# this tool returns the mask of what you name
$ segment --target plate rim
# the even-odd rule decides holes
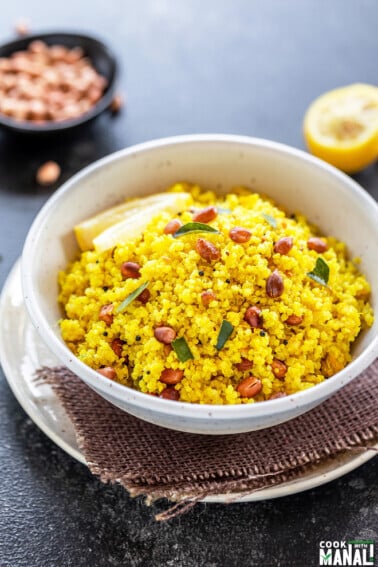
[[[236,492],[224,494],[224,493],[206,496],[200,501],[206,503],[242,503],[266,500],[288,496],[312,489],[337,479],[363,465],[376,455],[376,451],[367,449],[361,453],[346,452],[344,462],[336,467],[316,475],[306,473],[298,478],[254,492],[245,494]],[[29,397],[25,399],[19,387],[8,359],[5,343],[7,339],[0,324],[0,363],[7,382],[14,396],[27,415],[42,432],[62,450],[83,465],[88,466],[84,456],[80,450],[73,446],[54,430],[42,419],[41,414],[33,404],[29,402]],[[13,282],[21,280],[21,263],[19,258],[14,264],[7,277],[2,289],[0,297],[0,322],[3,318],[3,314],[8,304],[8,300],[12,295]],[[23,302],[19,307],[25,318],[26,325],[33,327]],[[27,384],[27,378],[22,374],[23,381]],[[378,443],[375,448],[378,449]]]

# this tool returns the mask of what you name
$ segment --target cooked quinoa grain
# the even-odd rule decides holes
[[[191,196],[188,208],[177,213],[163,212],[156,214],[141,235],[104,252],[86,251],[59,276],[60,291],[59,300],[65,312],[60,324],[63,338],[76,356],[101,374],[142,392],[175,401],[214,404],[250,403],[282,397],[316,385],[345,367],[351,359],[350,348],[361,329],[373,325],[373,313],[368,301],[370,286],[351,260],[347,260],[345,244],[330,237],[319,236],[302,215],[288,216],[268,199],[240,188],[218,200],[213,192],[184,184],[175,184],[171,192],[189,191]],[[176,237],[175,229],[193,222],[193,212],[217,232],[189,232]],[[329,269],[329,279],[323,285],[312,278],[318,257]],[[122,304],[142,285],[148,290],[143,297]],[[220,335],[227,324],[227,338],[219,342]]]

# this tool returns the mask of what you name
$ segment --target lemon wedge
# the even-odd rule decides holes
[[[348,86],[327,92],[314,101],[308,109],[304,119],[303,129],[306,142],[311,153],[344,171],[348,173],[354,173],[362,169],[378,158],[378,87],[366,84],[353,84]]]
[[[96,251],[103,252],[138,236],[142,233],[154,217],[162,211],[166,211],[174,214],[190,206],[192,199],[190,195],[186,193],[172,193],[170,194],[161,194],[160,199],[155,202],[148,202],[148,199],[141,199],[137,208],[131,209],[121,221],[110,226],[93,239],[93,244]]]
[[[160,193],[147,197],[134,199],[108,209],[90,218],[85,220],[74,227],[74,231],[78,245],[82,251],[90,250],[94,248],[94,239],[108,228],[127,219],[128,217],[149,206],[166,202],[167,194]]]

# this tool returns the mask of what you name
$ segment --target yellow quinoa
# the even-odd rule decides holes
[[[330,237],[322,237],[327,249],[323,253],[309,249],[308,239],[318,234],[301,213],[288,216],[269,199],[241,188],[221,198],[196,186],[177,184],[170,191],[190,191],[192,205],[178,215],[162,212],[155,216],[142,235],[105,252],[85,251],[59,275],[60,302],[64,309],[64,317],[60,323],[63,338],[76,357],[94,369],[111,368],[117,381],[146,393],[160,395],[166,388],[175,390],[180,401],[211,404],[235,404],[266,400],[277,394],[292,394],[316,385],[345,367],[351,359],[350,349],[360,330],[373,324],[373,313],[368,301],[370,286],[353,262],[347,259],[345,244]],[[190,233],[177,238],[163,232],[167,224],[175,217],[185,224],[193,221],[193,211],[215,205],[219,214],[207,224],[219,233]],[[185,339],[193,358],[182,362],[175,351],[155,338],[155,328],[166,325]],[[120,312],[116,310],[129,294],[148,281],[149,298],[145,304],[136,299]],[[207,261],[199,254],[197,242],[202,237],[219,251],[219,259]],[[328,285],[324,285],[309,277],[320,257],[329,269]],[[267,281],[274,272],[284,284],[282,294],[272,298],[267,292]],[[259,393],[251,397],[242,397],[244,390],[239,391],[240,382],[250,377],[259,384]],[[139,279],[123,278],[120,268],[125,261],[140,264]],[[181,370],[182,379],[175,385],[169,386],[160,380],[164,369]],[[235,226],[250,230],[250,239],[242,244],[231,239],[230,232]],[[232,333],[221,348],[216,347],[223,320],[231,324]],[[286,253],[274,252],[274,245],[284,237],[292,239],[292,248]],[[258,309],[258,326],[252,326],[244,318],[249,307]],[[114,306],[110,323],[100,319],[101,308],[106,305]],[[204,306],[201,293],[211,291],[216,298]],[[249,370],[238,370],[240,361],[251,362]],[[273,371],[276,361],[285,374],[279,377]],[[114,348],[114,339],[119,339],[120,351]]]

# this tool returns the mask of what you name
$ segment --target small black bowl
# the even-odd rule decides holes
[[[0,46],[0,57],[8,57],[14,52],[27,49],[28,45],[35,40],[42,40],[48,45],[62,45],[69,48],[81,47],[97,72],[107,78],[107,86],[100,100],[89,110],[80,116],[60,122],[48,121],[43,124],[36,124],[32,122],[16,120],[0,113],[0,126],[12,132],[26,134],[50,134],[70,130],[89,122],[98,116],[108,108],[113,98],[117,73],[117,60],[111,51],[102,41],[90,36],[72,33],[58,32],[50,32],[28,36]]]

